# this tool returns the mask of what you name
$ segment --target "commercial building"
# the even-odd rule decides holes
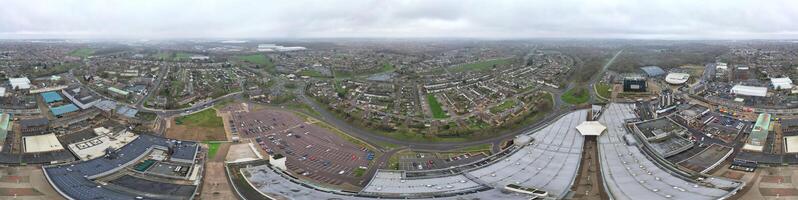
[[[785,78],[771,78],[771,84],[775,90],[788,90],[793,88],[793,84],[792,80],[788,77],[783,77]]]
[[[70,104],[50,108],[51,111],[54,116],[61,116],[67,113],[68,113],[80,110],[79,109],[79,108],[73,104],[70,103]]]
[[[767,94],[767,88],[765,87],[745,86],[746,85],[737,85],[733,86],[730,92],[733,94],[745,96],[761,97],[765,97]]]
[[[35,153],[50,152],[64,150],[63,146],[61,144],[55,134],[51,133],[50,134],[22,137],[23,141],[25,153]]]
[[[687,82],[690,76],[690,74],[682,73],[670,73],[666,76],[665,80],[667,83],[677,85],[683,84]]]
[[[647,86],[645,78],[641,77],[625,77],[623,81],[623,91],[626,92],[644,92],[647,90]]]
[[[765,146],[768,134],[769,134],[770,128],[771,115],[767,113],[761,113],[758,117],[756,122],[754,125],[748,140],[743,147],[744,150],[755,151],[761,152]]]
[[[46,103],[50,103],[63,101],[63,99],[58,93],[54,92],[44,92],[46,93],[41,93],[41,95]]]
[[[28,78],[25,77],[21,77],[23,78],[10,78],[9,81],[10,84],[12,89],[18,89],[25,90],[30,89],[31,85],[30,86],[31,82]]]
[[[652,77],[660,76],[665,74],[666,72],[661,68],[657,66],[646,66],[641,68],[647,76]]]

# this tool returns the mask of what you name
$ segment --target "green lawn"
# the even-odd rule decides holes
[[[589,92],[586,88],[582,87],[575,87],[565,92],[561,97],[564,102],[571,104],[581,104],[585,103],[589,100],[590,96]]]
[[[176,53],[174,57],[175,60],[189,60],[192,55],[192,54],[181,52],[180,53]]]
[[[237,56],[233,57],[233,60],[241,61],[259,65],[261,67],[265,68],[267,71],[272,72],[276,69],[274,69],[274,64],[271,59],[267,58],[265,55],[261,54],[254,54],[250,55],[245,55]]]
[[[356,168],[356,170],[355,168],[353,172],[355,176],[356,177],[362,177],[366,171],[366,169],[360,168]]]
[[[511,108],[516,105],[516,102],[513,100],[507,100],[502,103],[494,107],[490,108],[490,111],[493,113],[499,113],[503,112],[508,109]]]
[[[87,57],[93,55],[95,51],[93,49],[87,48],[83,48],[72,51],[68,54],[72,56],[83,57]]]
[[[161,53],[159,53],[152,56],[156,59],[163,60],[170,60],[172,56],[172,54],[171,53],[163,52]]]
[[[391,72],[395,70],[395,69],[394,65],[387,63],[385,63],[379,71],[378,73]]]
[[[265,57],[265,55],[258,54],[254,54],[252,55],[236,56],[235,58],[238,60],[249,62],[255,64],[263,65],[267,65],[271,63],[271,61]]]
[[[595,88],[598,96],[599,96],[605,99],[609,99],[611,96],[612,91],[611,90],[611,85],[603,83],[598,83],[600,84],[595,84]]]
[[[454,66],[449,68],[449,71],[453,73],[469,71],[474,71],[485,70],[493,68],[495,66],[505,65],[510,63],[512,60],[512,58],[503,58],[499,59],[494,59],[464,64]]]
[[[206,110],[189,115],[185,116],[179,117],[175,120],[176,124],[182,125],[193,126],[197,126],[201,127],[212,128],[223,127],[223,122],[221,117],[216,116],[216,111],[213,109],[206,109]]]
[[[318,77],[326,77],[323,75],[319,72],[315,70],[306,69],[299,72],[300,77],[301,76]]]
[[[216,154],[218,151],[221,144],[220,142],[203,142],[208,145],[208,153],[207,155],[208,159],[213,159]]]
[[[434,118],[439,119],[443,119],[448,117],[444,110],[443,110],[442,106],[438,101],[434,95],[435,94],[428,94],[427,97],[428,103]]]

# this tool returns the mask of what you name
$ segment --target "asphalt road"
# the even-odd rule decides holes
[[[614,54],[614,56],[603,66],[602,66],[601,70],[597,72],[595,76],[591,77],[591,81],[590,79],[588,86],[588,89],[590,96],[589,102],[593,103],[597,102],[595,100],[597,95],[594,86],[602,76],[603,72],[607,70],[614,62],[615,60],[624,50],[623,49]]]
[[[402,140],[371,132],[355,126],[339,118],[325,107],[319,104],[305,94],[304,89],[299,92],[300,98],[308,105],[319,113],[321,120],[331,124],[345,132],[378,147],[382,147],[376,143],[381,142],[394,144],[416,150],[439,151],[444,151],[471,146],[490,143],[497,147],[501,142],[508,140],[519,134],[542,127],[570,110],[571,109],[563,109],[558,105],[553,105],[553,111],[548,113],[543,119],[523,128],[499,133],[496,137],[492,137],[487,139],[464,142],[433,142],[411,141]],[[558,100],[559,95],[555,95]]]

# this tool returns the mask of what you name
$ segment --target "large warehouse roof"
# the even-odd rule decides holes
[[[31,153],[46,152],[62,150],[64,149],[63,147],[55,135],[56,134],[49,134],[33,136],[29,136],[23,137],[25,148],[25,153]]]
[[[53,107],[50,109],[53,115],[56,116],[60,116],[67,113],[72,112],[79,110],[78,107],[73,104],[69,104],[57,107]]]
[[[63,99],[58,93],[54,92],[50,91],[52,92],[46,92],[41,94],[46,103],[50,103],[54,102],[63,101]]]
[[[657,76],[665,75],[665,71],[661,68],[657,66],[648,66],[640,68],[650,77]]]
[[[687,82],[690,76],[690,74],[682,73],[670,73],[666,76],[665,80],[667,83],[672,84],[683,84]]]
[[[11,84],[12,89],[29,89],[30,87],[31,82],[28,78],[24,77],[20,78],[10,78],[9,80],[10,86]]]
[[[771,82],[774,88],[778,90],[779,89],[790,89],[793,87],[793,83],[791,79],[788,77],[784,77],[786,78],[771,78]]]
[[[736,85],[732,87],[731,92],[738,95],[749,96],[765,97],[767,93],[767,88],[765,87],[745,86],[743,85]]]

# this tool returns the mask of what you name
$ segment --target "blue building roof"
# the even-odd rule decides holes
[[[41,95],[44,99],[46,103],[50,103],[54,102],[63,101],[63,98],[57,93],[53,91],[49,92],[46,92],[41,94]]]
[[[69,104],[57,107],[51,107],[50,109],[54,116],[60,116],[67,113],[72,112],[79,110],[79,108],[73,104]]]
[[[666,72],[661,68],[657,66],[647,66],[641,68],[649,77],[660,76],[665,74]]]

